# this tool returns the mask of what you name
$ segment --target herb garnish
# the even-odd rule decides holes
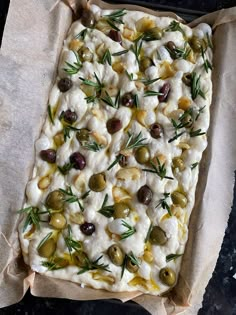
[[[122,265],[121,276],[121,280],[122,278],[125,270],[126,264],[128,259],[130,259],[133,265],[140,266],[140,262],[138,258],[134,255],[132,251],[130,253],[125,255]]]
[[[48,115],[50,120],[53,125],[54,125],[54,120],[51,108],[50,103],[47,108],[48,111]]]
[[[77,202],[79,206],[81,211],[83,212],[84,210],[84,208],[80,201],[81,200],[85,200],[83,199],[87,198],[90,193],[90,191],[88,191],[81,196],[80,198],[73,193],[71,186],[68,186],[66,190],[60,188],[59,190],[63,193],[66,195],[64,196],[69,196],[65,198],[65,202],[69,203],[73,203]]]
[[[153,173],[157,175],[162,181],[164,178],[172,180],[175,178],[167,176],[166,175],[167,169],[165,167],[165,163],[161,164],[159,159],[158,158],[157,156],[156,159],[158,166],[156,166],[151,160],[150,163],[152,167],[152,169],[142,169],[143,171]]]
[[[108,194],[106,194],[103,202],[101,208],[97,211],[101,214],[108,218],[112,217],[114,212],[114,206],[112,205],[106,205],[108,198]]]
[[[201,47],[201,53],[203,60],[204,63],[203,64],[204,67],[206,72],[208,73],[209,68],[210,70],[214,69],[212,67],[212,65],[208,59],[206,59],[205,54],[206,49],[205,52],[202,46]]]
[[[130,49],[135,55],[136,60],[139,65],[140,60],[139,62],[139,57],[141,52],[142,46],[142,36],[141,36],[134,41],[134,45],[131,45]]]
[[[90,151],[97,152],[98,152],[103,149],[103,145],[99,144],[95,141],[91,142],[89,142],[85,143],[82,147]]]
[[[77,39],[82,38],[80,39],[84,40],[86,35],[88,31],[88,29],[86,28],[84,29],[78,34],[73,38]]]
[[[146,86],[150,85],[159,80],[160,80],[160,78],[157,78],[153,79],[142,79],[141,82]]]
[[[109,268],[108,270],[109,265],[107,263],[106,265],[102,263],[100,264],[98,263],[99,261],[103,256],[101,255],[99,258],[94,261],[90,261],[88,257],[86,260],[86,263],[77,274],[79,275],[91,270],[104,270],[110,272]]]
[[[191,170],[192,170],[198,166],[199,162],[194,162],[196,163],[191,164]]]
[[[193,128],[192,128],[189,134],[190,134],[190,137],[195,137],[200,136],[206,134],[206,132],[202,132],[202,129],[193,130]]]
[[[123,150],[131,150],[139,147],[144,145],[146,144],[142,142],[146,140],[146,138],[142,138],[142,134],[141,132],[136,136],[133,135],[128,132],[128,139]],[[114,166],[121,160],[122,156],[122,154],[119,154],[116,158],[114,162],[109,166],[107,170],[109,170]]]
[[[81,130],[77,128],[70,125],[65,125],[67,126],[64,126],[63,130],[64,140],[66,143],[68,137],[69,139],[70,137],[70,132],[73,131],[77,131]]]
[[[189,114],[189,111],[187,111],[182,115],[180,116],[179,121],[180,122],[177,122],[173,119],[171,119],[172,124],[175,130],[175,136],[167,141],[169,142],[167,143],[171,143],[172,142],[185,133],[185,131],[179,132],[178,131],[183,128],[189,125],[189,122],[184,122],[184,118]]]
[[[127,228],[127,231],[121,234],[121,240],[123,240],[131,236],[135,233],[136,233],[136,231],[135,227],[130,226],[125,220],[122,220],[122,225]]]
[[[37,247],[37,250],[39,250],[46,241],[51,237],[53,233],[51,232],[47,234],[41,241]]]
[[[164,193],[164,196],[156,206],[155,208],[158,208],[160,206],[164,209],[166,209],[169,215],[172,216],[172,213],[170,207],[166,201],[167,197],[168,199],[170,195],[170,193]]]
[[[166,256],[166,262],[168,262],[182,256],[184,254],[170,254]]]
[[[208,32],[206,36],[207,38],[207,43],[209,47],[213,50],[213,45],[209,35],[209,34]]]
[[[117,52],[112,54],[112,56],[119,56],[127,53],[129,50],[122,50],[124,51]]]
[[[68,67],[63,69],[67,74],[72,75],[77,74],[81,68],[82,66],[82,64],[79,58],[79,56],[77,52],[73,51],[74,54],[76,58],[76,62],[75,62],[72,64],[68,62],[65,62]]]
[[[22,213],[27,214],[23,228],[23,232],[25,232],[25,231],[29,225],[33,225],[37,228],[35,229],[40,229],[40,223],[41,219],[40,218],[40,214],[45,214],[49,212],[47,211],[40,211],[39,208],[31,206],[30,207],[24,208],[17,211],[18,213]]]
[[[177,31],[181,32],[185,37],[185,33],[184,31],[181,27],[179,22],[173,21],[172,21],[169,26],[164,30],[167,32],[173,32]]]
[[[82,84],[89,86],[94,87],[96,92],[96,96],[88,97],[84,98],[87,100],[87,103],[94,102],[97,97],[100,97],[102,89],[104,86],[104,85],[99,79],[96,73],[94,73],[94,76],[96,80],[96,82],[94,82],[90,80],[85,79],[81,77],[78,78],[84,83]]]
[[[154,91],[148,90],[144,92],[144,97],[155,96],[163,95],[164,94],[156,91]]]
[[[69,171],[74,167],[74,163],[67,162],[69,163],[66,163],[62,166],[58,166],[58,170],[64,175],[68,174]]]
[[[110,49],[107,49],[104,54],[101,60],[101,63],[104,64],[107,62],[111,67],[112,62],[111,55],[111,54],[109,50]]]
[[[125,9],[121,9],[121,10],[114,11],[114,12],[108,15],[104,15],[105,18],[106,16],[106,21],[111,27],[117,31],[121,31],[120,30],[115,24],[115,23],[120,24],[124,24],[122,20],[122,17],[126,14]]]
[[[205,98],[205,93],[201,90],[200,85],[200,80],[201,76],[200,74],[197,78],[197,76],[196,72],[192,72],[191,77],[191,92],[192,98],[194,101],[199,94],[204,100]]]
[[[101,98],[102,101],[109,106],[114,108],[117,109],[119,108],[120,96],[120,90],[119,90],[116,96],[115,101],[114,103],[111,97],[107,92],[106,90],[105,92],[106,96],[103,98]]]
[[[72,230],[70,225],[68,223],[67,230],[67,236],[64,236],[65,243],[67,247],[71,257],[73,256],[71,255],[73,250],[78,251],[79,249],[80,251],[82,247],[81,242],[77,241],[72,238]]]
[[[137,108],[139,108],[139,102],[138,95],[136,94],[133,95],[134,106]]]
[[[183,48],[181,48],[177,47],[172,49],[169,49],[166,45],[165,47],[168,51],[170,55],[173,59],[187,59],[187,58],[191,51],[191,48],[187,48],[188,44],[186,41]]]
[[[134,77],[133,79],[134,76],[133,73],[128,73],[127,69],[125,72],[128,77],[130,81],[134,81]]]
[[[61,263],[64,259],[62,258],[58,258],[56,262],[53,257],[52,259],[51,259],[48,261],[44,261],[40,264],[45,267],[49,270],[49,271],[61,269],[64,267],[60,265],[60,261]]]
[[[145,241],[144,241],[146,244],[149,239],[152,229],[153,226],[152,223],[151,223],[148,230],[147,234],[145,238]]]

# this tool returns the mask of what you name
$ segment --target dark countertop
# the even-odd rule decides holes
[[[209,282],[204,295],[203,306],[198,313],[198,315],[236,315],[236,279],[233,277],[236,273],[236,185],[234,191],[234,201],[223,243],[213,276]],[[56,314],[58,315],[67,313],[71,314],[90,315],[100,314],[107,315],[112,313],[113,315],[124,314],[148,315],[148,312],[134,302],[128,302],[124,304],[116,300],[82,301],[84,302],[63,299],[47,298],[40,298],[32,296],[28,291],[23,300],[16,304],[5,308],[0,309],[0,315],[19,314],[32,314],[36,315],[41,314]],[[167,5],[178,8],[178,13],[182,13],[182,16],[189,20],[199,14],[214,11],[221,8],[236,5],[236,0],[227,0],[219,1],[215,0],[209,1],[203,1],[183,0],[173,1],[163,0],[157,1],[153,0],[145,1],[134,1],[142,5],[147,5],[167,9]],[[9,0],[0,0],[0,44],[1,42],[1,33],[2,33]],[[122,3],[133,1],[124,1],[118,1]]]

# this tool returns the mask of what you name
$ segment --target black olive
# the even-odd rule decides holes
[[[70,157],[70,164],[71,162],[73,164],[73,168],[80,170],[84,169],[85,165],[86,167],[86,162],[85,158],[82,154],[78,152],[74,152]]]
[[[95,19],[93,13],[89,10],[87,9],[85,9],[82,11],[81,22],[85,27],[92,28],[95,24]]]
[[[55,163],[56,161],[56,151],[53,149],[49,149],[45,150],[42,150],[40,153],[40,155],[41,159],[49,163]]]
[[[61,116],[63,116],[64,121],[70,124],[74,123],[77,119],[78,117],[76,113],[77,112],[74,112],[69,109],[65,111]]]
[[[120,34],[121,33],[115,30],[110,30],[109,34],[108,35],[112,40],[121,44],[122,44],[122,39]]]
[[[121,119],[114,118],[112,118],[108,120],[106,125],[107,127],[108,132],[111,134],[113,134],[117,132],[122,128],[122,124],[120,120]]]
[[[122,98],[121,101],[122,105],[128,107],[133,107],[134,105],[134,97],[132,93],[125,93]]]
[[[71,79],[67,78],[64,78],[60,79],[58,83],[58,87],[61,92],[65,92],[69,90],[73,85],[73,81],[72,83]]]
[[[119,160],[119,165],[122,167],[126,167],[128,164],[128,157],[123,155],[121,155],[121,158]]]
[[[92,235],[95,231],[95,225],[92,223],[85,222],[85,224],[84,222],[81,226],[80,224],[80,229],[82,233],[88,236]]]
[[[140,188],[137,193],[137,195],[139,202],[145,204],[145,205],[149,205],[150,201],[151,202],[153,195],[152,190],[148,187],[150,186],[145,185],[141,187]]]
[[[168,83],[165,83],[162,87],[159,92],[163,94],[161,95],[159,95],[158,98],[160,102],[164,102],[166,101],[170,91],[171,87],[170,83],[166,82]]]
[[[166,46],[169,50],[174,51],[176,48],[176,46],[174,42],[172,41],[168,41],[166,45]]]
[[[155,123],[151,125],[150,128],[150,133],[152,138],[156,139],[161,138],[163,134],[163,130],[162,126],[157,123]]]

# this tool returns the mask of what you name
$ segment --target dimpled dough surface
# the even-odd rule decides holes
[[[157,17],[140,12],[102,10],[93,4],[90,9],[96,25],[92,28],[84,26],[79,19],[73,23],[64,42],[58,67],[58,75],[49,97],[49,112],[40,137],[35,143],[36,157],[32,178],[26,188],[27,201],[24,206],[19,231],[24,260],[34,271],[52,277],[69,280],[85,286],[117,292],[139,290],[143,292],[158,295],[169,289],[177,280],[183,254],[188,235],[188,222],[194,203],[200,161],[207,144],[206,134],[209,124],[209,110],[212,92],[211,73],[212,52],[211,39],[211,28],[206,24],[201,24],[192,29],[168,17]],[[60,188],[60,208],[55,210],[47,198],[50,193]],[[101,173],[100,182],[96,179],[95,184],[103,184],[102,191],[96,192],[89,182],[92,175]],[[114,210],[120,202],[128,210],[119,217]],[[118,258],[118,265],[114,264],[114,254],[108,254],[108,247],[116,244],[115,254]],[[53,149],[51,163],[47,163],[48,155],[40,151]],[[79,161],[70,158],[75,151],[81,153]],[[59,82],[68,77],[65,92]],[[87,138],[81,139],[81,128],[85,128]],[[136,194],[143,185],[147,194]],[[145,154],[138,151],[143,145]],[[112,163],[119,157],[119,163]],[[120,30],[118,34],[113,25]],[[113,119],[109,126],[108,119]],[[93,224],[86,227],[87,222]]]

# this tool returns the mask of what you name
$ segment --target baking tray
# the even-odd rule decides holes
[[[110,315],[131,314],[140,315],[148,315],[149,313],[136,303],[131,301],[124,303],[124,304],[117,300],[80,301],[76,301],[63,299],[47,298],[41,298],[32,296],[28,291],[23,300],[16,304],[2,309],[0,309],[0,315],[16,314],[52,314],[57,313],[58,315],[67,313],[85,315]],[[228,236],[233,232],[236,222],[236,187],[234,190],[234,203],[226,234],[215,270],[206,290],[203,303],[203,308],[199,311],[198,315],[232,315],[236,314],[235,289],[235,285],[229,286],[229,276],[232,280],[232,273],[236,271],[236,266],[230,269],[225,267],[226,260],[230,260],[234,266],[233,261],[236,258],[234,254],[236,246],[235,242]],[[153,0],[120,0],[118,1],[106,0],[107,3],[123,4],[127,3],[147,7],[151,9],[165,11],[173,11],[185,20],[189,22],[205,14],[224,8],[228,8],[236,5],[236,0],[214,0],[206,1],[196,0],[161,0],[157,1]],[[0,0],[0,47],[2,38],[10,0]],[[218,290],[221,286],[226,289],[225,284],[226,280],[228,283],[228,290]],[[226,313],[223,311],[227,309]]]

